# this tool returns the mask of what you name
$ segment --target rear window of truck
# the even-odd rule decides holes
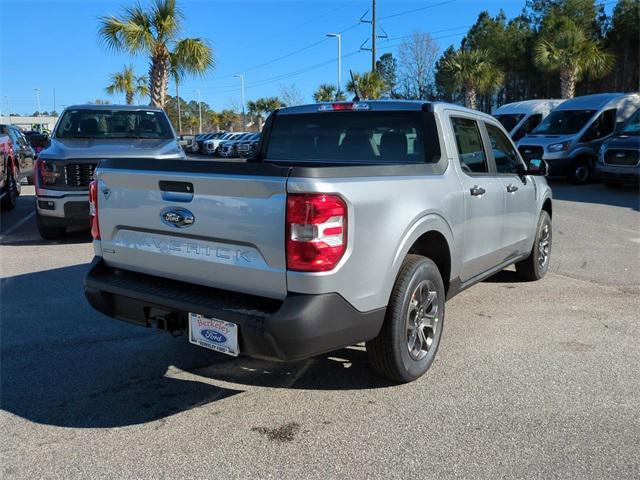
[[[425,150],[430,150],[425,142],[424,113],[417,111],[369,111],[365,112],[323,112],[315,113],[274,115],[265,157],[272,161],[281,161],[307,163],[372,164],[403,164],[426,163],[431,156],[425,154]],[[431,135],[438,141],[436,133],[431,131]]]

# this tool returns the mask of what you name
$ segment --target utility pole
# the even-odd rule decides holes
[[[371,71],[375,73],[376,67],[376,40],[377,36],[376,29],[376,0],[372,0],[372,22],[371,20],[372,28],[372,38],[371,36],[372,46],[371,50],[372,54],[372,64]]]
[[[199,115],[199,132],[201,135],[202,131],[202,111],[201,92],[199,88],[197,91],[198,95]]]
[[[337,88],[338,92],[341,92],[341,61],[342,57],[341,52],[341,34],[339,33],[328,33],[327,36],[329,37],[333,37],[337,38],[338,42],[338,71]]]
[[[178,84],[179,84],[177,77],[175,80],[176,82],[176,97],[177,103],[178,123],[178,132],[179,136],[182,132],[181,121],[181,109],[180,105],[179,88]]]
[[[43,129],[42,116],[40,102],[40,91],[39,87],[34,89],[36,96],[36,104],[38,116],[40,120],[40,131],[44,130]]]
[[[54,86],[53,91],[53,108],[54,112],[58,112],[56,110],[56,90]]]
[[[235,74],[234,77],[239,78],[240,78],[241,84],[241,99],[242,105],[243,131],[246,127],[245,104],[244,83],[244,75],[240,74]]]
[[[9,119],[8,123],[11,125],[12,124],[11,113],[10,107],[9,98],[6,94],[4,97],[4,98],[6,102],[7,114]]]

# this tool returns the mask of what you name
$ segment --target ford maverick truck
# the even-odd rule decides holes
[[[364,101],[313,104],[276,110],[267,120],[256,155],[245,163],[174,161],[156,162],[123,158],[102,160],[90,188],[95,259],[83,285],[91,306],[108,316],[145,326],[186,333],[190,342],[222,353],[288,361],[307,358],[364,341],[373,370],[399,383],[413,380],[425,373],[434,360],[443,332],[446,299],[514,263],[522,279],[539,280],[548,271],[552,238],[552,195],[545,179],[547,164],[538,158],[525,163],[501,124],[494,117],[454,105],[407,101]]]

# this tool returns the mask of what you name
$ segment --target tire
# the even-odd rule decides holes
[[[36,213],[36,220],[38,231],[40,235],[43,239],[50,240],[55,240],[63,238],[66,236],[66,227],[57,225],[53,225],[47,224],[45,219],[40,215]]]
[[[7,177],[5,183],[5,193],[0,204],[0,208],[5,211],[12,210],[16,207],[16,199],[19,194],[19,186],[18,181],[13,169],[7,170]]]
[[[592,168],[589,161],[583,158],[578,158],[574,163],[569,178],[572,183],[576,185],[581,185],[587,183],[591,177],[592,173]]]
[[[404,383],[412,381],[423,375],[430,367],[436,355],[440,342],[445,314],[445,292],[443,280],[435,263],[430,259],[416,255],[408,255],[404,261],[397,278],[391,295],[384,322],[379,335],[365,344],[371,368],[378,374],[395,382]],[[416,322],[423,322],[420,326],[416,326]]]
[[[526,259],[516,263],[516,271],[519,277],[528,281],[534,281],[539,280],[544,277],[548,270],[550,262],[550,258],[552,243],[552,228],[551,219],[548,213],[543,210],[540,215],[537,227],[535,240],[530,255]]]
[[[608,180],[603,182],[606,187],[609,188],[614,189],[618,189],[622,187],[624,182],[612,180]]]

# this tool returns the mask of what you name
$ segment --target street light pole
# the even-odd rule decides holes
[[[40,102],[40,91],[39,87],[34,89],[36,96],[36,104],[39,120],[40,118],[40,131],[44,130],[43,129],[42,116]]]
[[[338,42],[338,76],[337,87],[339,93],[341,90],[341,61],[342,57],[341,52],[341,34],[339,33],[328,33],[327,36],[329,37],[333,37],[337,38]]]
[[[234,77],[239,78],[240,78],[241,84],[241,97],[242,107],[243,127],[243,131],[246,126],[245,105],[244,83],[244,75],[242,74],[235,74]]]

